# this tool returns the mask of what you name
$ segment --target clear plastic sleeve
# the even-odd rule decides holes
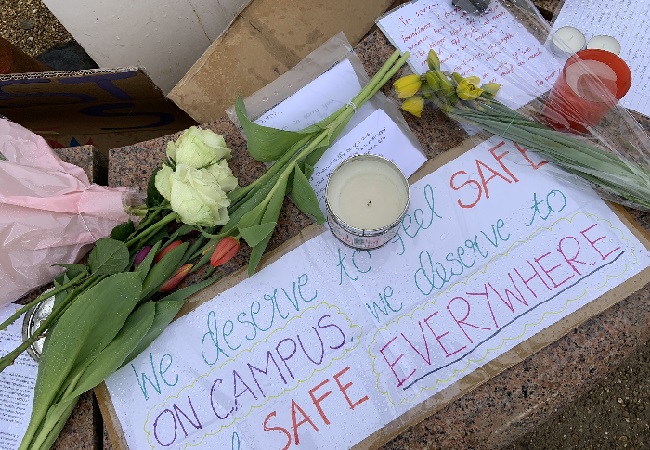
[[[634,75],[625,61],[614,53],[600,49],[586,49],[578,34],[555,32],[529,0],[428,0],[417,3],[421,10],[428,4],[426,24],[411,25],[412,34],[398,32],[393,22],[397,16],[404,21],[413,3],[408,3],[380,18],[378,24],[396,46],[404,50],[412,48],[411,69],[422,76],[423,88],[417,94],[429,100],[460,123],[476,126],[483,131],[510,139],[527,148],[536,151],[562,169],[557,174],[595,189],[604,198],[641,210],[650,210],[649,138],[634,116],[619,104],[630,88]],[[428,66],[426,54],[430,48],[435,51],[440,64],[439,68]],[[477,142],[485,139],[485,133],[470,133],[470,139]],[[488,90],[501,85],[495,96]],[[443,74],[445,78],[430,77],[435,72]],[[417,45],[418,39],[425,44]]]

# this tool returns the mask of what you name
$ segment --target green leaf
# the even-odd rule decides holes
[[[146,204],[148,208],[153,208],[158,206],[162,204],[165,200],[163,196],[160,193],[155,186],[155,176],[160,169],[161,168],[157,168],[151,175],[148,183]]]
[[[56,264],[55,265],[63,267],[67,269],[64,273],[64,277],[71,279],[83,274],[88,274],[88,266],[81,264],[64,264]],[[61,280],[65,280],[62,277]]]
[[[175,301],[161,301],[144,303],[154,305],[155,309],[155,314],[152,322],[145,336],[142,337],[136,346],[124,359],[122,363],[122,366],[127,364],[148,347],[162,332],[171,322],[185,302],[182,300],[177,300]]]
[[[265,224],[255,225],[244,229],[240,228],[240,233],[250,247],[254,247],[271,234],[275,228],[277,224],[276,222],[270,222]]]
[[[179,266],[189,245],[186,241],[165,254],[164,258],[152,266],[143,283],[141,300],[147,300],[153,293],[157,292],[164,282],[168,280],[175,273]]]
[[[172,321],[182,306],[186,303],[186,299],[190,296],[214,283],[220,277],[214,277],[190,286],[176,290],[159,301],[155,302],[155,316],[152,324],[149,330],[128,357],[124,359],[123,366],[129,362],[148,347],[162,332],[167,325]]]
[[[262,219],[262,223],[277,223],[280,213],[282,204],[284,200],[284,194],[280,195],[273,195],[268,205],[265,213]],[[252,276],[263,255],[272,236],[272,232],[268,236],[261,241],[254,247],[249,261],[248,272],[249,276]],[[283,176],[279,181],[279,189],[275,193],[280,192],[284,193],[286,189],[286,185],[288,176]]]
[[[135,224],[130,220],[127,222],[116,226],[112,229],[110,237],[117,240],[121,241],[126,242],[129,237],[135,230]]]
[[[61,389],[73,368],[93,358],[106,347],[123,326],[124,322],[135,306],[140,296],[141,282],[136,273],[120,273],[107,278],[80,294],[61,316],[55,325],[49,329],[38,368],[38,374],[34,390],[32,418],[26,435],[33,434],[58,396]]]
[[[99,238],[88,257],[88,264],[92,273],[96,275],[110,275],[122,272],[129,266],[129,252],[124,242],[110,238]]]
[[[275,161],[291,149],[294,144],[310,134],[311,133],[290,132],[260,125],[253,122],[248,119],[242,98],[238,97],[235,108],[237,116],[242,127],[247,140],[248,153],[255,159],[259,161]]]
[[[131,354],[141,340],[148,332],[154,320],[156,306],[151,302],[146,302],[135,309],[127,318],[123,326],[111,342],[84,368],[81,377],[71,393],[67,393],[60,401],[70,400],[93,388],[122,366],[127,356]]]
[[[241,231],[244,228],[248,228],[259,224],[265,212],[268,205],[268,200],[265,199],[265,201],[261,202],[254,208],[242,216],[240,220],[238,221],[237,226]]]
[[[319,207],[318,199],[311,185],[306,177],[296,164],[293,180],[292,199],[296,205],[300,210],[316,219],[317,223],[321,224],[325,222],[325,218]]]

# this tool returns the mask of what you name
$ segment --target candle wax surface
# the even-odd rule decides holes
[[[621,49],[620,43],[614,38],[610,36],[603,35],[599,35],[591,38],[586,48],[595,49],[600,49],[608,51],[617,55],[620,53]]]
[[[328,186],[328,202],[333,213],[346,224],[359,229],[379,229],[390,225],[398,219],[406,207],[408,199],[408,191],[403,181],[402,175],[394,170],[391,166],[380,160],[365,160],[361,159],[342,165],[332,174]]]
[[[555,49],[559,52],[563,52],[572,54],[584,49],[586,42],[585,36],[576,28],[570,26],[566,26],[559,29],[554,33],[552,41]]]

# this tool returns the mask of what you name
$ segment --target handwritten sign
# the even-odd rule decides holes
[[[442,70],[459,72],[462,76],[478,75],[483,83],[491,82],[503,85],[497,98],[512,108],[518,108],[550,89],[562,66],[561,62],[498,2],[491,2],[486,11],[479,15],[469,13],[453,6],[446,0],[420,0],[407,3],[377,21],[378,25],[396,47],[411,53],[410,64],[414,71],[421,74],[428,70],[427,56],[430,49],[435,50],[440,59]]]
[[[650,253],[608,207],[590,191],[576,189],[551,173],[546,163],[511,143],[495,139],[481,144],[411,186],[411,208],[403,220],[398,235],[386,246],[373,251],[358,251],[344,246],[327,231],[303,243],[270,265],[172,323],[148,349],[105,381],[127,442],[131,449],[191,448],[276,449],[307,448],[349,448],[422,402],[650,266]]]

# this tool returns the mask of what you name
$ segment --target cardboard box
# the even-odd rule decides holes
[[[0,114],[44,137],[53,148],[91,144],[107,155],[110,148],[126,146],[176,132],[184,129],[195,123],[188,115],[163,95],[160,90],[143,71],[137,68],[121,68],[110,70],[89,70],[69,72],[14,73],[0,76]]]
[[[227,31],[216,40],[171,91],[167,96],[199,123],[209,122],[225,115],[225,110],[233,105],[238,95],[247,96],[263,87],[294,66],[315,49],[339,32],[343,32],[351,44],[355,45],[370,29],[376,20],[393,4],[393,0],[333,0],[326,2],[315,0],[255,0],[244,9]]]
[[[135,66],[144,68],[152,79],[166,94],[210,45],[229,25],[250,0],[100,0],[43,0],[46,5],[75,39],[97,63],[100,68]]]

